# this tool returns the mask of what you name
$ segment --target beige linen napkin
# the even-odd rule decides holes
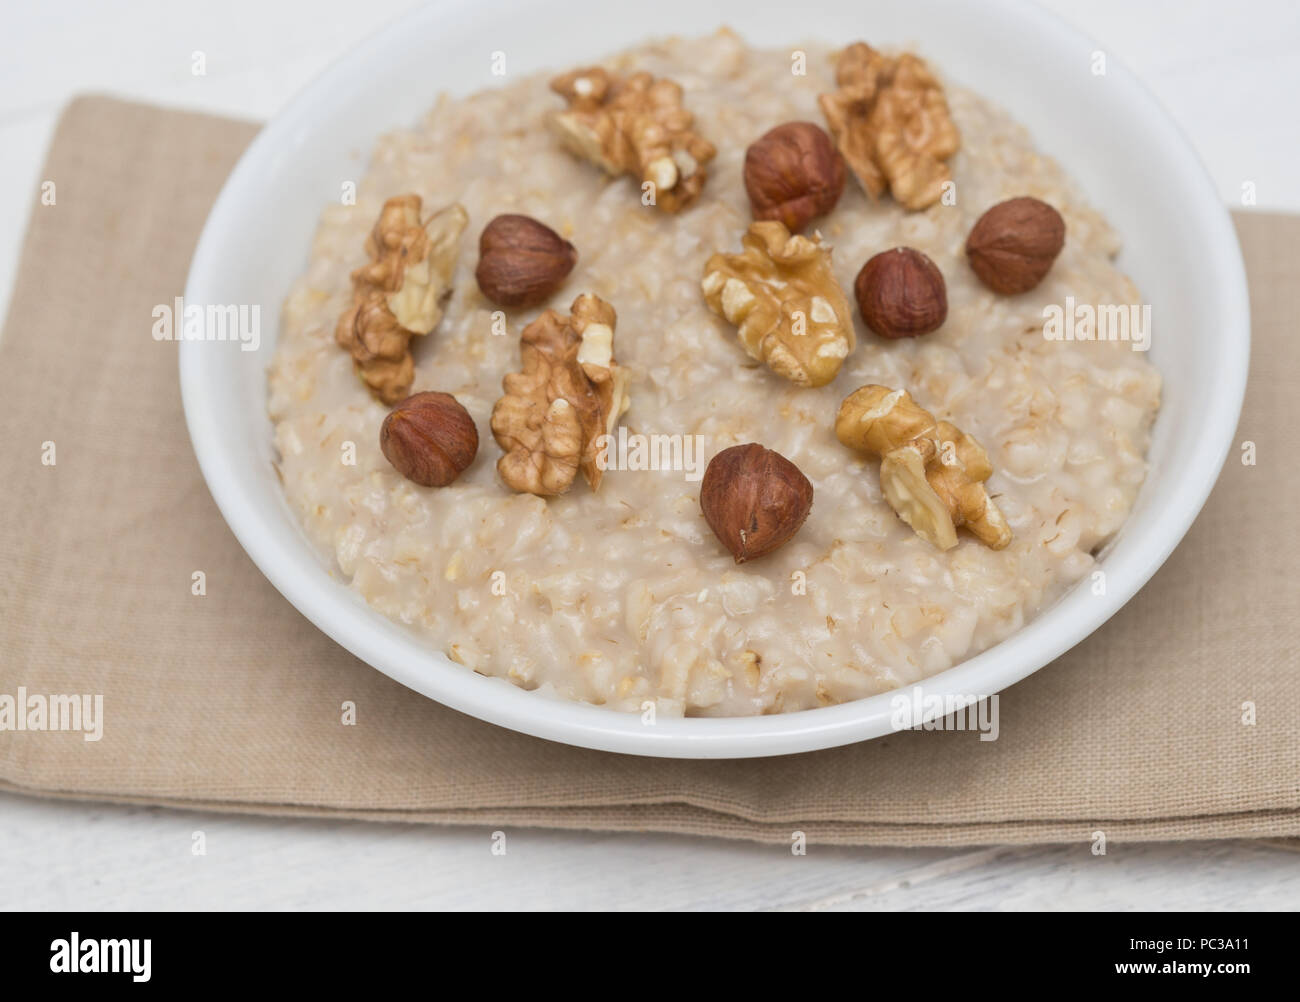
[[[43,795],[262,813],[434,822],[687,832],[788,843],[795,829],[822,843],[914,845],[1088,841],[1097,830],[1117,840],[1300,836],[1300,678],[1296,668],[1299,463],[1294,382],[1300,374],[1300,217],[1238,216],[1251,277],[1255,344],[1250,389],[1238,439],[1255,442],[1257,463],[1244,466],[1235,449],[1198,523],[1156,578],[1109,624],[1058,662],[1001,695],[1000,739],[983,743],[971,732],[906,732],[847,748],[768,760],[698,762],[640,759],[571,748],[506,731],[442,708],[355,660],[312,627],[261,577],[225,526],[200,477],[182,421],[174,345],[151,339],[151,308],[180,294],[196,236],[217,190],[256,127],[90,97],[73,103],[61,122],[42,178],[55,183],[56,203],[35,207],[0,354],[0,498],[0,694],[103,694],[102,740],[74,732],[0,731],[0,789]],[[190,594],[195,569],[206,572],[206,596]],[[355,727],[340,723],[345,699],[357,704]],[[1243,723],[1243,703],[1255,705],[1255,723]],[[41,462],[54,442],[56,464]]]

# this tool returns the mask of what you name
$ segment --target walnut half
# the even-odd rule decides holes
[[[416,193],[388,198],[364,246],[371,262],[352,272],[353,305],[340,316],[335,333],[336,341],[351,353],[358,374],[373,394],[389,406],[408,396],[414,377],[414,362],[409,348],[412,336],[430,333],[440,321],[459,252],[460,238],[469,220],[465,211],[458,203],[443,209],[421,223],[421,198]]]
[[[881,459],[880,478],[882,491],[893,509],[917,534],[942,550],[957,546],[956,528],[964,526],[980,541],[994,550],[1004,549],[1013,538],[1009,525],[983,485],[993,472],[989,457],[979,442],[947,421],[939,421],[913,400],[906,390],[868,384],[851,393],[842,403],[834,428],[841,443]]]
[[[629,404],[626,373],[613,359],[613,336],[617,318],[613,306],[590,294],[577,297],[568,317],[549,309],[526,327],[521,336],[522,372],[508,374],[503,381],[504,396],[495,405],[490,422],[494,437],[505,453],[498,462],[498,470],[504,482],[514,490],[547,497],[567,492],[580,468],[593,490],[598,489],[604,469],[598,460],[606,435],[611,435]]]
[[[768,365],[772,371],[802,386],[819,387],[834,379],[855,342],[850,306],[831,269],[830,250],[817,239],[791,234],[780,221],[754,221],[742,239],[743,252],[736,254],[715,253],[706,263],[701,287],[709,307],[737,327],[739,340],[750,356]]]
[[[950,116],[943,88],[922,60],[907,52],[897,57],[887,56],[860,42],[850,45],[839,57],[836,74],[837,92],[819,96],[822,112],[843,156],[866,191],[875,199],[888,189],[895,199],[908,209],[919,210],[938,202],[951,175],[945,161],[960,149],[960,135]]]
[[[707,176],[706,164],[716,156],[716,147],[693,131],[693,115],[682,106],[682,88],[674,82],[642,71],[624,79],[597,66],[572,71],[551,81],[551,89],[566,99],[569,107],[551,117],[551,125],[564,144],[577,155],[591,161],[614,176],[628,173],[654,185],[654,205],[672,214],[691,204],[699,195]]]

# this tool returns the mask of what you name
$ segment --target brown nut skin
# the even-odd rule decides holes
[[[785,457],[758,444],[751,443],[728,448],[715,455],[706,469],[701,483],[700,502],[705,519],[718,538],[740,564],[772,552],[793,537],[808,516],[813,500],[813,487],[799,469]]]
[[[772,128],[747,149],[744,166],[744,181],[755,220],[780,220],[793,233],[798,233],[815,217],[825,214],[834,208],[843,191],[846,175],[844,160],[828,134],[817,125],[807,122],[790,122]]]
[[[380,446],[383,453],[396,470],[409,480],[426,487],[443,487],[453,482],[474,459],[478,448],[478,433],[474,422],[464,407],[451,394],[427,391],[414,394],[397,404],[382,423],[380,434]]]
[[[854,290],[861,314],[867,326],[878,335],[891,339],[914,337],[932,332],[944,323],[948,310],[945,280],[940,270],[928,256],[912,248],[898,247],[873,256],[863,266],[855,280]]]
[[[972,269],[987,287],[1000,294],[1016,294],[1028,291],[1038,285],[1047,274],[1064,244],[1066,224],[1055,208],[1033,197],[1017,197],[993,206],[977,222],[968,236],[966,251]]]
[[[578,256],[575,247],[546,225],[526,215],[504,214],[496,217],[485,227],[480,238],[480,257],[476,272],[479,288],[490,301],[505,307],[528,307],[540,304],[559,288],[574,266]]]

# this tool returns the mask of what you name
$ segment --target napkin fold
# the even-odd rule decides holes
[[[1000,695],[1000,737],[985,743],[970,731],[904,732],[854,746],[770,760],[663,761],[582,750],[510,732],[457,713],[404,688],[349,655],[302,618],[260,575],[226,527],[203,483],[186,434],[178,391],[176,344],[151,337],[151,309],[180,295],[196,237],[221,184],[257,126],[90,96],[71,103],[59,125],[41,180],[53,182],[53,204],[35,204],[0,351],[0,498],[0,789],[36,795],[271,814],[491,825],[679,832],[788,843],[798,831],[813,843],[931,845],[1127,840],[1300,836],[1300,674],[1297,663],[1300,464],[1295,381],[1300,374],[1300,218],[1251,213],[1236,216],[1251,281],[1255,354],[1238,443],[1253,443],[1253,466],[1235,448],[1203,513],[1165,567],[1112,621],[1057,662]],[[42,704],[48,717],[81,730],[14,729]],[[193,572],[205,574],[205,594],[193,594]],[[355,705],[355,723],[344,723],[344,702]]]

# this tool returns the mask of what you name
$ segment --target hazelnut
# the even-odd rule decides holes
[[[483,294],[496,304],[508,307],[530,307],[545,301],[562,283],[577,262],[577,252],[574,246],[544,224],[528,216],[516,214],[497,215],[485,228],[480,238],[480,258],[476,271],[476,279]]]
[[[995,205],[980,218],[970,232],[966,245],[966,252],[972,268],[983,283],[993,291],[1004,294],[1016,294],[1036,287],[1046,275],[1063,246],[1065,235],[1065,224],[1059,213],[1051,205],[1031,197],[1018,197]]]
[[[864,264],[855,281],[854,290],[862,316],[868,327],[880,336],[891,339],[919,336],[930,332],[943,325],[948,311],[945,280],[939,269],[926,254],[911,248],[899,247],[875,255]]]
[[[744,182],[756,220],[780,220],[792,233],[798,233],[815,217],[827,213],[835,206],[843,191],[846,176],[844,160],[827,133],[817,125],[807,122],[790,122],[773,128],[747,149],[744,166]]]
[[[396,405],[383,422],[380,434],[380,446],[383,453],[396,470],[408,479],[423,486],[440,487],[451,484],[474,459],[478,448],[478,432],[473,420],[463,406],[450,394],[439,392],[421,392],[410,396]]]
[[[813,499],[813,487],[799,469],[785,457],[757,443],[729,447],[715,455],[707,467],[701,483],[700,502],[705,519],[717,537],[733,555],[737,564],[762,556],[776,549],[792,538],[807,518]]]

